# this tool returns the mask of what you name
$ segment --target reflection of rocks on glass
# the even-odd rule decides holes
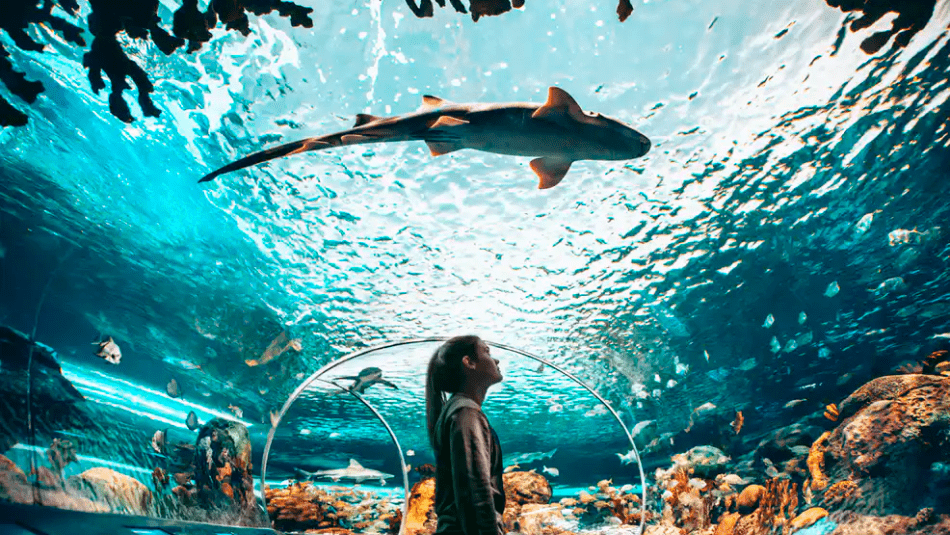
[[[879,50],[894,36],[894,45],[899,48],[905,47],[914,36],[925,27],[933,15],[935,6],[937,0],[826,0],[829,6],[838,8],[845,12],[855,12],[862,13],[861,17],[853,21],[850,27],[852,31],[858,31],[873,25],[888,13],[896,13],[897,17],[892,24],[892,28],[887,30],[876,33],[862,42],[861,49],[871,55]]]

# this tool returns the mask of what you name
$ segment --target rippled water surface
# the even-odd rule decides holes
[[[868,29],[848,30],[855,17],[821,2],[646,1],[621,25],[610,2],[529,2],[527,8],[477,22],[440,9],[434,19],[415,19],[401,2],[368,1],[355,4],[313,3],[314,28],[295,28],[277,15],[252,18],[250,36],[220,30],[200,52],[165,57],[139,41],[127,42],[154,80],[160,116],[123,124],[109,114],[105,96],[90,93],[78,50],[56,43],[46,54],[14,52],[13,64],[48,88],[28,111],[29,125],[0,131],[1,321],[55,348],[68,378],[103,411],[101,425],[123,421],[149,432],[169,426],[186,438],[185,413],[196,407],[202,420],[241,408],[256,448],[263,448],[269,416],[304,379],[334,358],[387,341],[472,332],[564,365],[608,399],[628,425],[654,419],[639,436],[648,468],[668,464],[669,456],[708,438],[681,436],[696,408],[712,401],[728,419],[743,410],[749,437],[792,422],[786,402],[806,397],[808,412],[842,398],[865,381],[947,345],[950,334],[950,211],[946,202],[950,167],[950,3],[939,1],[928,24],[903,49],[887,45],[871,55],[859,48],[863,40],[891,25],[892,13]],[[577,161],[560,186],[540,191],[527,159],[464,150],[433,158],[421,142],[356,146],[284,158],[199,185],[197,178],[226,163],[271,145],[349,128],[356,113],[395,115],[417,110],[424,93],[459,102],[544,101],[552,84],[567,90],[583,108],[623,120],[653,140],[648,156],[627,162]],[[585,486],[579,466],[588,461],[605,477],[618,469],[625,436],[591,396],[568,381],[537,379],[536,364],[513,354],[501,360],[507,379],[485,407],[511,453],[557,449],[565,484]],[[270,459],[283,478],[298,464],[318,468],[346,462],[348,449],[367,448],[381,469],[399,470],[385,431],[360,406],[311,393],[289,412]],[[409,447],[426,454],[421,391],[428,348],[392,356],[397,390],[374,387],[369,391]],[[90,355],[90,342],[111,334],[124,350],[118,367]],[[251,366],[281,332],[303,346]],[[339,430],[350,445],[304,458],[330,430]],[[125,436],[121,456],[140,467],[145,443]],[[173,377],[183,385],[184,400],[168,400],[164,386]]]

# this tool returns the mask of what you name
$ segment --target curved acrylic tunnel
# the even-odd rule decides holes
[[[434,464],[425,429],[425,371],[429,358],[445,338],[431,338],[402,341],[361,350],[328,364],[302,382],[284,404],[269,435],[263,457],[262,476],[272,484],[293,476],[294,464],[302,459],[300,452],[308,452],[315,464],[344,466],[354,450],[367,457],[355,459],[364,466],[389,474],[402,474],[404,496],[409,496],[409,482],[420,480],[419,465]],[[600,481],[610,479],[610,489],[622,488],[639,493],[639,514],[630,515],[643,527],[643,507],[646,502],[645,479],[638,452],[628,428],[616,411],[591,387],[557,365],[523,351],[489,341],[493,357],[499,359],[504,381],[490,390],[483,408],[502,443],[506,467],[543,474],[552,487],[551,502],[574,496]],[[369,385],[359,394],[351,390],[361,374]],[[636,461],[637,471],[625,464]],[[392,451],[383,451],[386,441]],[[404,520],[408,504],[402,506]],[[373,423],[370,413],[380,420]],[[405,533],[406,521],[399,529]]]

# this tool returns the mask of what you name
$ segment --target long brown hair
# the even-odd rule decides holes
[[[429,361],[425,388],[427,429],[431,446],[436,450],[436,424],[446,401],[445,393],[455,393],[460,391],[463,385],[464,377],[461,361],[466,356],[470,356],[473,360],[477,358],[477,345],[481,341],[479,337],[474,335],[467,335],[454,337],[444,342],[433,354]]]

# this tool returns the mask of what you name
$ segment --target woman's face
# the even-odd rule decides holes
[[[503,377],[498,367],[499,361],[491,357],[489,346],[483,341],[479,340],[476,346],[477,357],[475,361],[475,366],[473,371],[474,375],[483,380],[489,385],[493,385],[502,381]]]

